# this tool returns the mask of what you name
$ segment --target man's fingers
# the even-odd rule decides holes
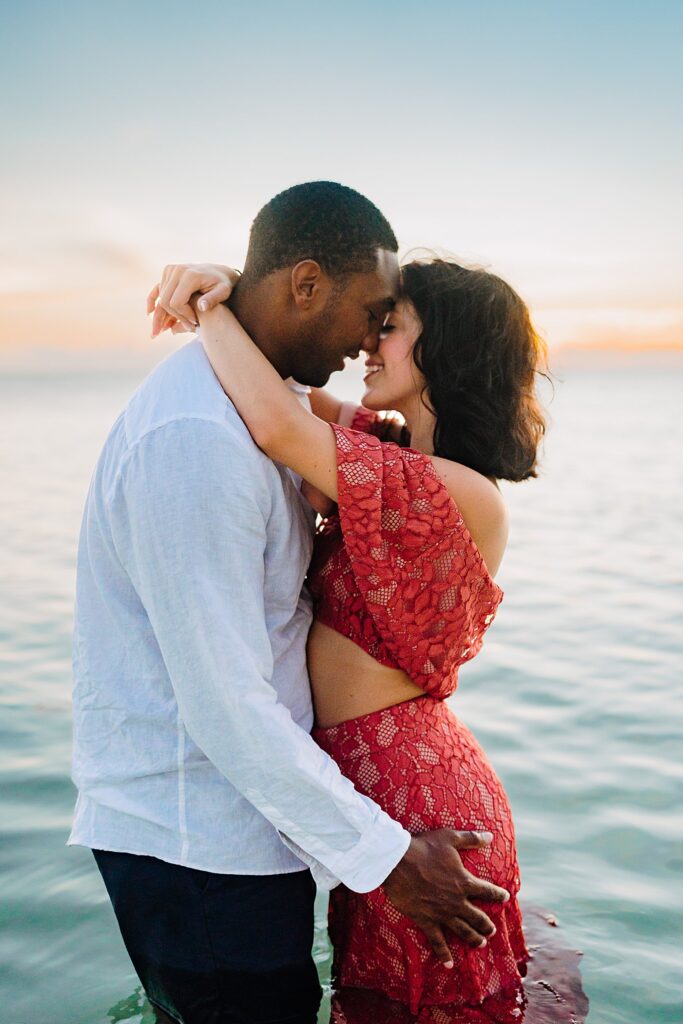
[[[453,968],[453,958],[442,930],[436,926],[432,925],[422,927],[437,959],[448,968]]]
[[[468,893],[468,900],[479,899],[492,902],[505,903],[510,899],[510,893],[506,890],[489,882],[483,881],[471,875],[471,887]]]
[[[156,302],[159,296],[159,291],[160,287],[158,283],[154,287],[149,294],[147,298],[146,309],[148,315],[154,311]]]
[[[201,312],[205,312],[214,308],[219,304],[227,300],[233,291],[233,285],[229,282],[225,282],[214,286],[201,297],[198,302],[198,308]]]
[[[487,846],[493,841],[493,835],[491,832],[465,831],[453,831],[453,840],[457,849],[480,848]]]
[[[485,947],[487,938],[476,931],[465,921],[459,918],[455,918],[449,925],[450,930],[459,938],[466,942],[471,946],[476,947]]]
[[[496,930],[495,926],[489,917],[480,909],[467,902],[461,913],[462,919],[481,937],[489,937],[495,934]]]

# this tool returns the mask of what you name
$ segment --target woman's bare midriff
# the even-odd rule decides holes
[[[423,695],[423,691],[402,670],[390,668],[380,664],[351,640],[319,622],[314,622],[309,635],[307,652],[309,673],[313,695],[317,726],[327,728]]]

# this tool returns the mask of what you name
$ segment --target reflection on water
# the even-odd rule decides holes
[[[482,653],[464,672],[452,706],[480,740],[505,784],[515,814],[525,899],[551,908],[561,922],[565,946],[584,950],[581,969],[595,1024],[681,1024],[680,927],[683,850],[681,736],[683,729],[682,657],[683,561],[679,511],[683,507],[681,369],[664,372],[646,368],[637,371],[569,372],[557,392],[543,478],[505,490],[511,506],[512,540],[499,580],[507,595]],[[135,384],[129,378],[7,378],[0,383],[3,443],[0,447],[2,574],[0,605],[0,1019],[16,1024],[104,1024],[143,1017],[145,1008],[90,852],[65,848],[74,796],[69,778],[70,726],[70,638],[75,546],[87,482],[107,429]],[[324,900],[317,901],[316,959],[326,979],[330,959],[324,936]]]
[[[588,1000],[583,990],[579,967],[581,953],[567,947],[555,917],[540,908],[524,907],[524,914],[527,943],[531,956],[522,992],[510,994],[508,998],[488,1000],[478,1009],[459,1008],[451,1014],[438,1007],[434,1008],[432,1018],[426,1010],[420,1019],[422,1024],[583,1024],[588,1010]],[[340,1024],[412,1024],[414,1018],[403,1005],[362,990],[346,990],[336,1008]],[[125,1021],[135,1024],[173,1024],[166,1018],[158,1020],[139,985],[130,997],[119,1002],[108,1011],[108,1019],[114,1024]],[[319,922],[316,940],[316,950],[319,960],[326,960],[327,952],[324,931]],[[328,1021],[330,990],[327,984],[319,1020]]]
[[[156,1024],[156,1018],[154,1012],[144,996],[142,989],[139,985],[131,996],[116,1003],[107,1013],[107,1017],[111,1024],[117,1024],[124,1021],[136,1024]]]

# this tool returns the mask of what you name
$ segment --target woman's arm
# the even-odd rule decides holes
[[[339,417],[344,403],[329,393],[326,389],[320,388],[311,388],[309,396],[312,410],[314,415],[328,423],[339,423]]]
[[[323,388],[312,388],[309,396],[313,413],[318,417],[328,423],[334,423],[344,427],[352,427],[360,407],[357,403],[339,400]],[[398,437],[394,437],[393,433],[385,439],[398,441]],[[363,426],[356,429],[365,429]],[[397,431],[400,435],[400,426]]]
[[[312,388],[310,394],[311,407],[314,414],[329,423],[335,423],[344,427],[352,427],[360,407],[357,403],[339,400],[324,389],[318,388]],[[383,440],[391,441],[397,444],[403,443],[403,424],[393,415],[378,421],[381,429],[371,431]],[[354,429],[365,430],[369,428],[359,425]]]
[[[303,407],[297,398],[241,326],[230,310],[221,305],[207,312],[198,312],[202,343],[213,368],[223,388],[234,404],[256,443],[269,457],[286,465],[329,498],[337,502],[337,460],[334,434],[326,422]]]

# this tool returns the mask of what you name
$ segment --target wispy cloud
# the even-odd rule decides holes
[[[588,343],[670,344],[680,337],[683,137],[678,129],[683,83],[677,49],[683,27],[683,6],[656,0],[649,4],[494,4],[491,9],[427,0],[422,4],[367,5],[358,0],[325,4],[310,19],[292,19],[291,8],[272,0],[239,6],[207,0],[199,17],[174,1],[100,6],[69,0],[34,17],[32,5],[6,5],[0,13],[0,90],[13,101],[6,105],[0,171],[0,346],[105,346],[123,341],[143,345],[147,327],[140,313],[145,294],[164,262],[207,259],[241,264],[250,222],[263,201],[291,183],[318,177],[341,179],[374,199],[388,213],[403,245],[437,246],[492,267],[528,298],[552,345],[577,340]]]

